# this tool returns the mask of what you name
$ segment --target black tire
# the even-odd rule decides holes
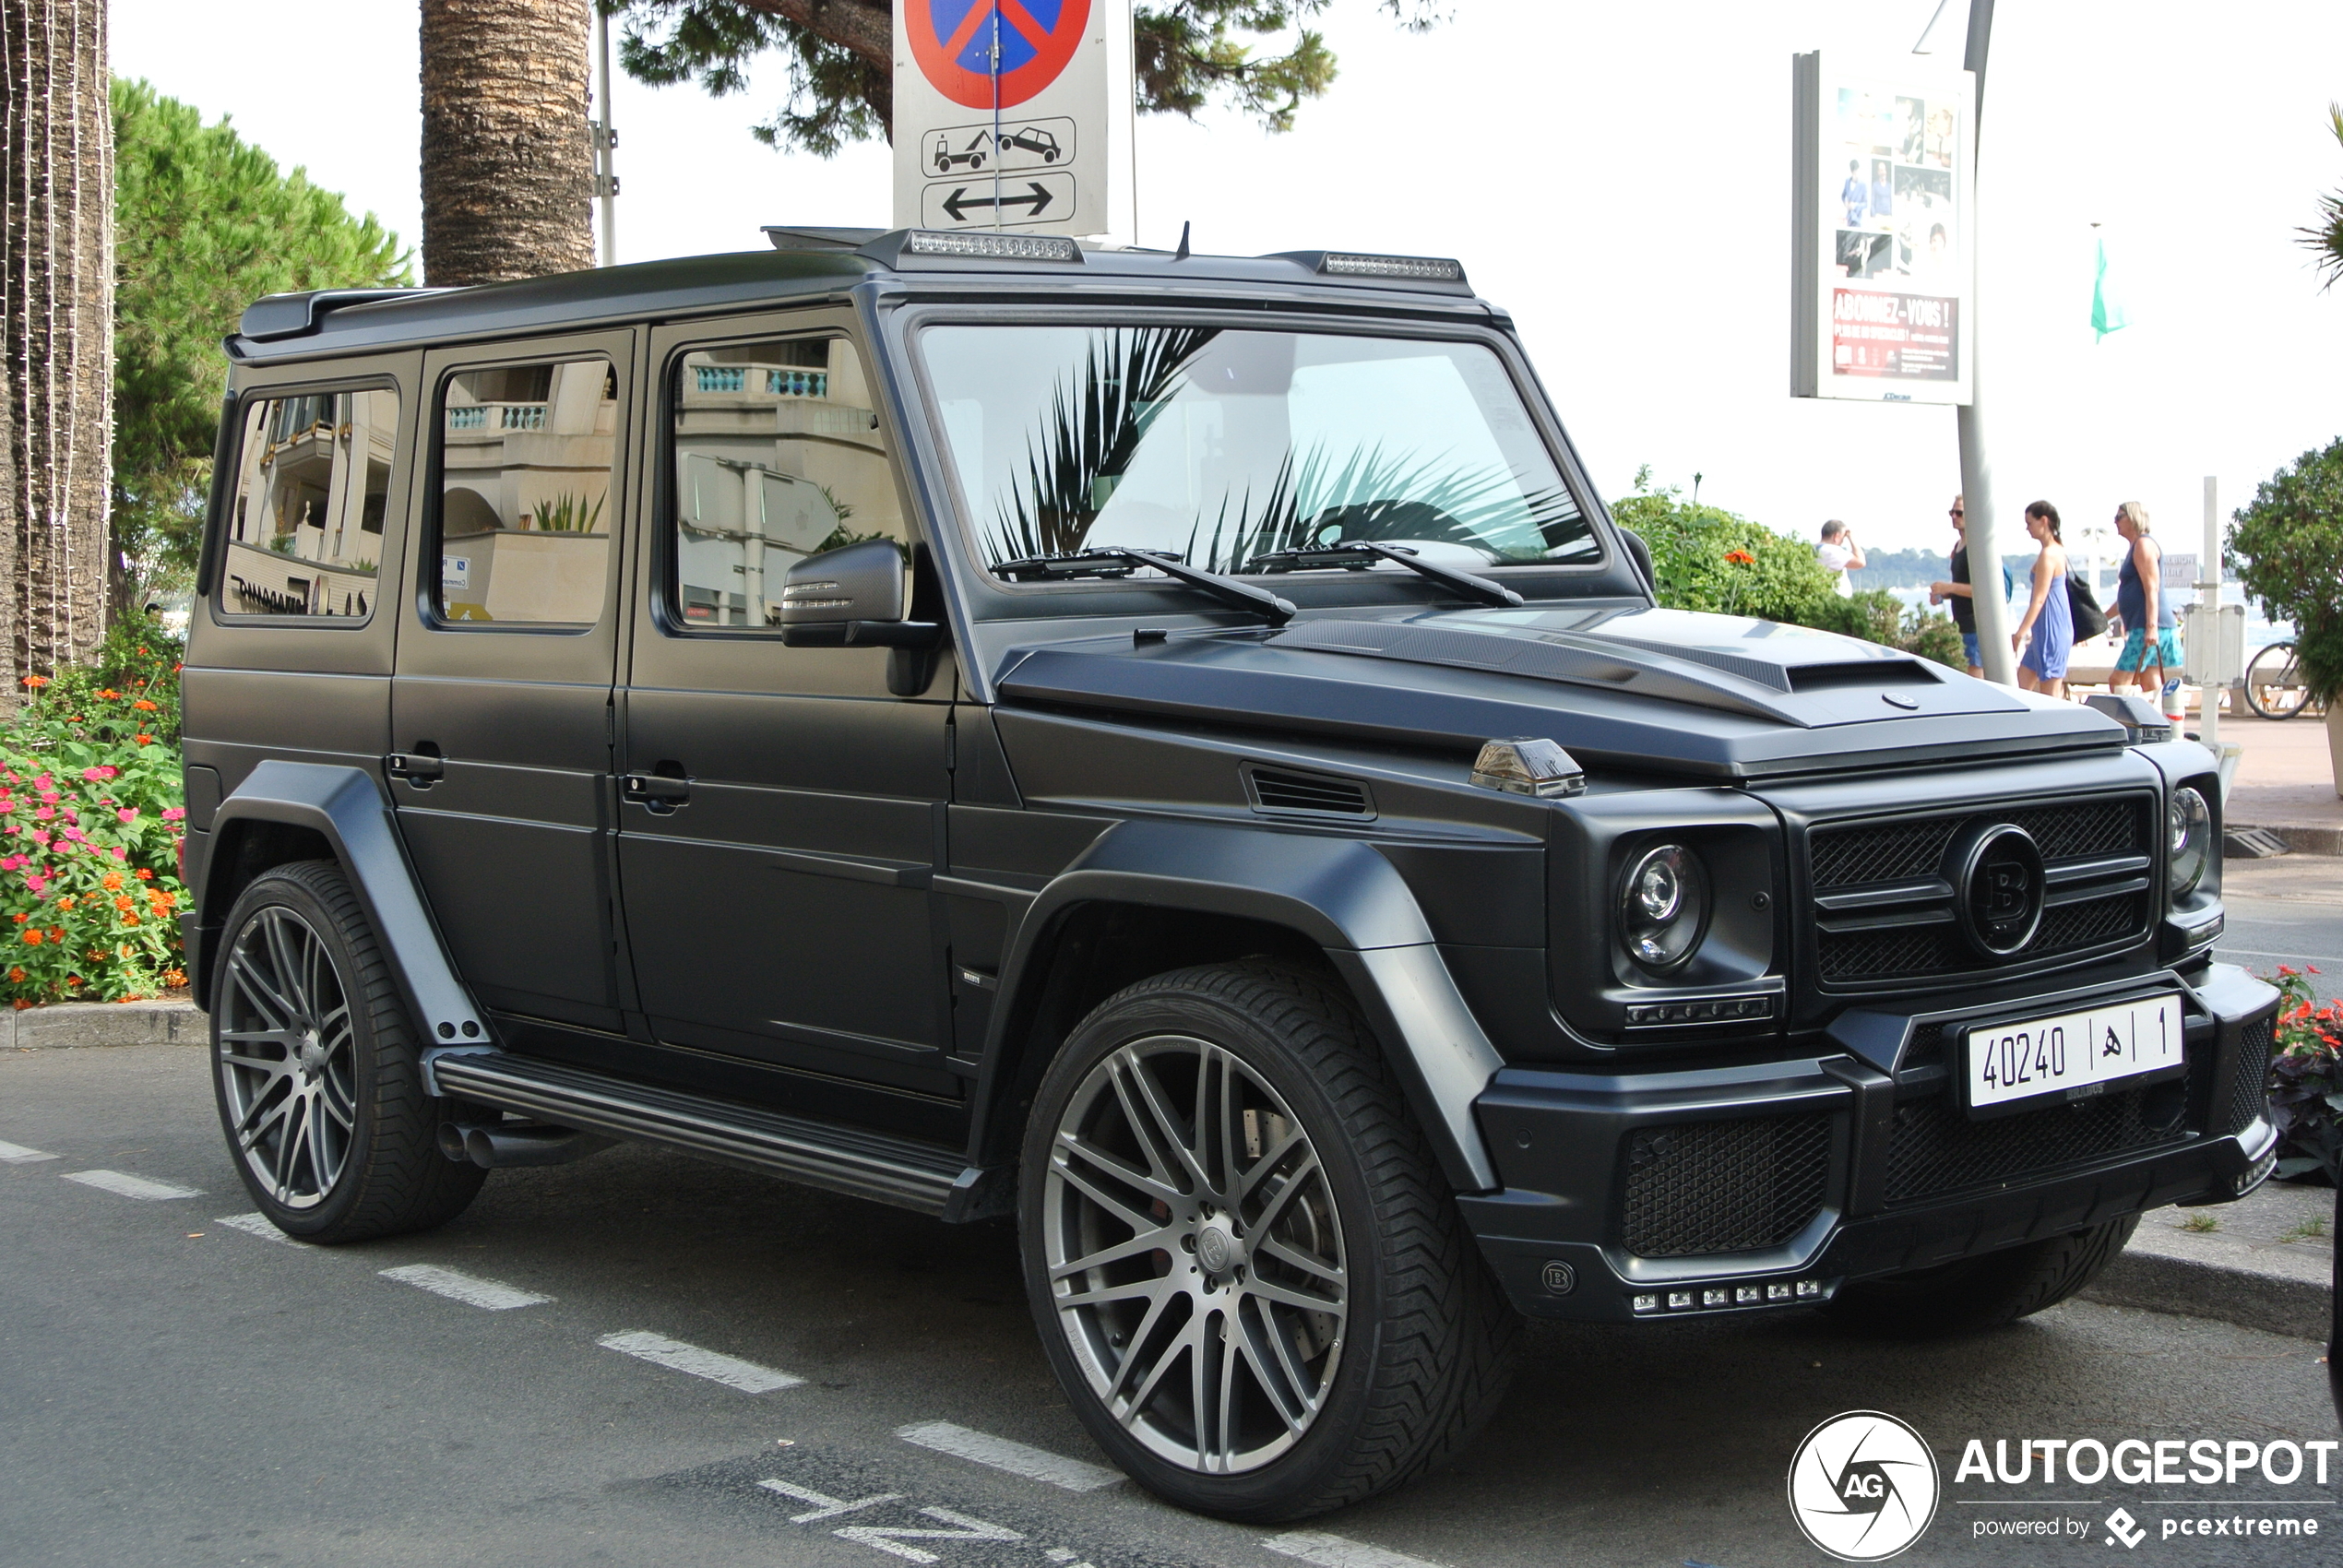
[[[1866,1333],[1911,1339],[1945,1337],[2000,1327],[2059,1303],[2087,1287],[2124,1248],[2140,1220],[2135,1215],[2081,1230],[1924,1270],[1847,1286],[1820,1311],[1841,1324]]]
[[[2309,707],[2309,692],[2304,682],[2294,643],[2286,642],[2268,645],[2256,651],[2244,675],[2242,688],[2246,703],[2254,715],[2268,720],[2287,720]]]
[[[1135,1479],[1175,1505],[1248,1523],[1294,1519],[1354,1503],[1411,1479],[1465,1447],[1502,1399],[1521,1324],[1488,1270],[1399,1089],[1346,996],[1319,977],[1254,959],[1169,973],[1136,983],[1101,1004],[1071,1035],[1039,1087],[1025,1143],[1019,1230],[1029,1298],[1053,1367],[1093,1438]],[[1196,1131],[1186,1158],[1167,1141],[1125,1141],[1125,1178],[1069,1150],[1112,1150],[1116,1128],[1136,1129],[1141,1074],[1176,1107],[1184,1084],[1192,1132],[1196,1103],[1210,1093],[1223,1134]],[[1172,1244],[1095,1268],[1060,1268],[1068,1295],[1144,1291],[1149,1299],[1067,1306],[1053,1278],[1052,1250],[1086,1259],[1141,1240],[1139,1225],[1118,1219],[1068,1179],[1069,1170],[1137,1212]],[[1106,1400],[1137,1391],[1157,1364],[1172,1370],[1120,1420]],[[1151,1196],[1139,1160],[1184,1187],[1184,1195]],[[1231,1369],[1215,1393],[1194,1376],[1224,1360]],[[1166,1452],[1217,1431],[1212,1459],[1192,1445],[1176,1460]],[[1336,1313],[1307,1310],[1321,1295],[1340,1299]],[[1204,1402],[1165,1391],[1206,1386]]]
[[[365,915],[340,868],[330,861],[303,861],[273,868],[250,883],[230,913],[215,964],[210,1024],[214,1096],[237,1171],[262,1214],[288,1234],[321,1243],[347,1242],[429,1229],[460,1214],[478,1192],[487,1172],[446,1159],[436,1147],[437,1128],[457,1104],[426,1096],[418,1064],[417,1035]]]

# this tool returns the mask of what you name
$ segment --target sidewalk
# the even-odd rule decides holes
[[[2231,830],[2258,826],[2272,833],[2297,851],[2333,856],[2343,853],[2343,802],[2335,790],[2325,721],[2306,717],[2281,722],[2223,714],[2218,731],[2222,742],[2238,743],[2243,750],[2226,806],[2225,826]]]
[[[2129,1247],[2083,1295],[2104,1303],[2212,1318],[2299,1337],[2324,1341],[2328,1332],[2334,1259],[2333,1220],[2335,1194],[2331,1189],[2272,1182],[2238,1203],[2194,1209],[2164,1208],[2145,1216]],[[2193,1231],[2191,1222],[2214,1228]]]

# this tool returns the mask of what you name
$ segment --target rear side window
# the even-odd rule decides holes
[[[877,537],[909,544],[896,482],[859,355],[850,340],[836,337],[763,340],[689,351],[677,360],[670,393],[672,612],[688,629],[777,629],[783,579],[790,565],[808,555]]]
[[[461,372],[446,382],[436,428],[438,572],[429,589],[434,612],[442,622],[454,624],[587,625],[601,620],[606,597],[614,505],[612,496],[616,445],[617,378],[609,360],[593,358]]]
[[[391,388],[304,394],[256,400],[245,409],[238,479],[221,576],[220,610],[229,615],[331,617],[357,623],[368,617],[375,601],[388,492],[399,417],[398,394]]]

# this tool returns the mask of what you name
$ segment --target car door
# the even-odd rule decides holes
[[[617,981],[608,836],[613,808],[612,737],[634,334],[619,331],[437,351],[428,355],[420,517],[409,564],[411,593],[397,649],[391,704],[394,749],[387,762],[398,826],[460,973],[488,1008],[614,1032],[624,1027]]]
[[[660,398],[650,422],[655,502],[643,544],[622,712],[618,861],[629,950],[641,1004],[657,1040],[874,1083],[957,1096],[961,1080],[944,1066],[949,1004],[929,893],[948,790],[950,659],[920,695],[890,694],[887,649],[786,647],[777,616],[787,567],[810,553],[876,537],[913,548],[904,495],[849,312],[824,310],[655,331],[650,341]]]

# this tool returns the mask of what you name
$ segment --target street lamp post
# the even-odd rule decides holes
[[[1972,398],[1956,410],[1974,622],[1980,647],[1980,663],[1987,679],[2006,685],[2015,684],[2015,669],[1995,525],[1992,473],[1985,439],[1981,334],[1979,321],[1973,317],[1968,336],[1971,356]],[[1972,120],[1972,135],[1981,147],[1981,118],[1993,0],[1971,0],[1964,65],[1976,79],[1977,102]],[[1981,201],[1972,196],[1970,218],[1973,255],[1977,249]],[[1974,313],[1982,289],[1972,291],[1971,308]],[[1980,167],[1978,184],[1981,184],[1981,151],[1972,148]]]

